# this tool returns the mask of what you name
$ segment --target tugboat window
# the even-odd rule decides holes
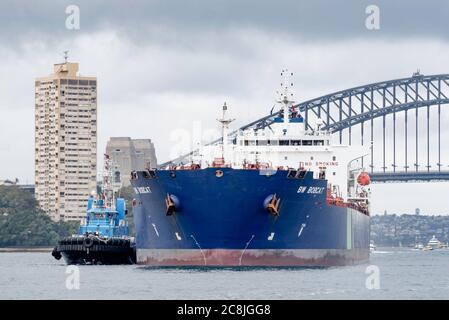
[[[114,174],[114,181],[115,183],[119,183],[121,182],[121,178],[119,170],[118,172],[117,170]]]

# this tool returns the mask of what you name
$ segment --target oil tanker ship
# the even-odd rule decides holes
[[[219,144],[203,146],[194,152],[185,164],[169,164],[161,168],[131,172],[131,181],[135,194],[133,210],[136,230],[137,264],[154,266],[257,266],[266,267],[315,266],[335,266],[366,262],[369,258],[369,236],[370,220],[369,215],[370,179],[363,167],[363,159],[367,150],[361,147],[332,144],[330,133],[321,129],[322,125],[318,119],[313,129],[305,128],[303,116],[294,106],[288,85],[284,85],[278,99],[281,111],[271,124],[261,128],[240,130],[236,136],[229,136],[229,125],[233,120],[226,117],[227,108],[224,104],[221,120],[222,138]]]

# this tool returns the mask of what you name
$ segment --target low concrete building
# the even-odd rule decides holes
[[[108,142],[106,148],[106,153],[112,161],[120,174],[121,180],[123,186],[130,186],[130,173],[134,170],[142,170],[146,168],[156,168],[157,162],[154,145],[150,139],[132,139],[129,137],[111,137]]]

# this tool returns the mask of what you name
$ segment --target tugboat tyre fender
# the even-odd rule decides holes
[[[57,247],[55,247],[52,252],[52,256],[57,260],[60,260],[62,256],[60,252],[57,249]]]
[[[84,247],[89,248],[93,246],[94,242],[94,240],[92,238],[88,237],[84,239],[83,242]]]

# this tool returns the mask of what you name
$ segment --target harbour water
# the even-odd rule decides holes
[[[151,269],[137,265],[119,266],[79,266],[79,289],[66,285],[67,278],[73,276],[73,270],[68,269],[62,260],[56,261],[49,253],[35,252],[0,252],[0,299],[196,299],[449,299],[449,250],[421,251],[406,249],[379,248],[377,252],[372,253],[369,264],[345,267],[296,269],[203,269]],[[373,275],[373,270],[379,270],[379,289],[369,289],[373,284],[366,286],[367,278]]]

